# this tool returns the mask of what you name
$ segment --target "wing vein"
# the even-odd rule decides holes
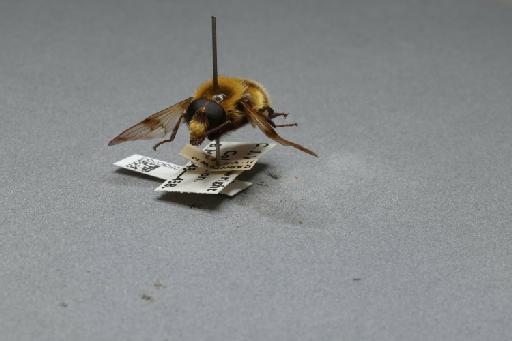
[[[163,109],[149,116],[136,124],[125,130],[109,142],[109,146],[118,144],[127,141],[151,139],[164,136],[172,130],[173,122],[185,111],[192,100],[192,96],[169,107]]]

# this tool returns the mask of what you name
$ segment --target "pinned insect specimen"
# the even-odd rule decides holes
[[[286,118],[288,114],[275,112],[271,106],[269,95],[263,86],[256,81],[247,79],[219,76],[217,68],[216,17],[212,18],[213,77],[199,86],[193,97],[185,99],[148,117],[142,121],[127,129],[110,141],[108,145],[114,145],[127,141],[149,139],[164,137],[170,133],[170,137],[154,145],[153,150],[164,143],[173,141],[181,124],[185,122],[188,126],[191,145],[200,145],[205,139],[216,140],[217,156],[219,155],[221,137],[250,123],[254,127],[259,128],[266,136],[283,145],[291,146],[310,155],[317,156],[315,152],[298,144],[283,138],[276,132],[275,128],[297,126],[297,123],[285,124],[276,124],[273,120],[277,117],[282,116]]]

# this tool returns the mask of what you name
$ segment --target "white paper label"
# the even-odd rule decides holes
[[[256,163],[258,159],[240,159],[226,160],[221,158],[218,165],[215,158],[207,154],[198,148],[188,144],[181,150],[180,155],[191,161],[193,163],[198,166],[206,169],[212,172],[238,171],[241,170],[241,171],[250,170]],[[224,152],[224,154],[220,154],[225,157],[235,157],[237,155],[225,154],[229,152]]]
[[[183,171],[184,167],[168,162],[163,161],[140,155],[133,155],[113,164],[119,167],[139,173],[155,177],[164,180],[172,178]],[[219,193],[224,195],[233,196],[252,185],[252,183],[244,181],[235,180],[223,188]],[[190,162],[188,166],[192,166]]]
[[[223,191],[223,189],[235,180],[235,178],[244,170],[224,171],[211,171],[200,166],[189,162],[184,169],[172,178],[170,178],[155,190],[160,191],[179,192],[209,194],[217,194]],[[220,145],[221,157],[224,163],[234,160],[253,160],[255,162],[267,151],[274,147],[276,144],[252,144],[233,142],[225,142]],[[211,143],[202,150],[205,152],[204,159],[208,159],[208,155],[210,156],[215,154],[215,143]]]
[[[209,172],[208,170],[200,168],[192,164],[185,167],[172,178],[170,178],[154,191],[182,192],[187,193],[218,194],[238,176],[241,173],[230,171],[224,173],[220,172]]]
[[[277,144],[261,143],[252,143],[230,142],[221,142],[220,147],[220,158],[222,162],[230,161],[235,160],[248,160],[253,159],[257,161],[263,154],[273,148]],[[216,143],[210,143],[202,150],[208,155],[214,157],[216,152]]]
[[[220,193],[221,194],[227,195],[232,197],[233,196],[234,196],[245,189],[251,186],[253,184],[250,182],[238,180],[234,180],[234,181],[227,185]]]
[[[232,197],[253,184],[249,182],[236,180],[234,179],[244,170],[252,168],[259,158],[267,151],[276,145],[264,143],[258,144],[250,143],[224,142],[221,145],[221,167],[217,167],[214,160],[215,150],[215,143],[208,144],[202,151],[192,146],[184,148],[186,154],[189,158],[196,157],[195,163],[189,162],[184,166],[180,166],[173,163],[163,161],[140,155],[133,155],[117,162],[114,165],[139,173],[167,180],[154,191],[161,191],[208,194],[224,194]],[[211,166],[215,168],[212,171],[205,168]],[[206,161],[205,165],[201,164],[201,160]],[[240,165],[244,165],[245,169],[240,169]],[[227,169],[220,168],[223,166],[227,167]]]
[[[113,164],[115,165],[133,171],[162,179],[167,179],[173,176],[176,172],[181,170],[183,167],[172,163],[163,161],[140,155],[133,155]]]

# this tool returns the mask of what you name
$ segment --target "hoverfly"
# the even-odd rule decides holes
[[[216,19],[212,16],[213,78],[206,81],[198,87],[194,95],[156,113],[151,115],[123,132],[109,142],[109,146],[127,141],[149,139],[171,135],[168,139],[163,140],[153,146],[154,150],[163,143],[172,142],[176,135],[180,126],[183,122],[188,124],[191,145],[200,145],[205,139],[216,140],[218,152],[220,137],[249,123],[254,127],[259,128],[266,136],[283,145],[291,146],[310,155],[317,156],[315,152],[298,144],[283,138],[276,132],[275,128],[297,126],[297,123],[287,124],[277,124],[272,120],[280,116],[287,117],[288,113],[277,113],[272,109],[269,94],[262,85],[255,81],[246,79],[221,76],[217,76],[216,47]]]

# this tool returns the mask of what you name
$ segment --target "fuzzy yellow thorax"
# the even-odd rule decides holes
[[[212,79],[207,80],[198,87],[195,93],[195,98],[205,98],[211,100],[213,95],[219,94],[223,94],[227,97],[222,101],[222,105],[226,111],[231,110],[246,91],[247,86],[242,79],[230,77],[220,76],[219,75],[218,80],[219,87],[217,91],[213,91],[213,83]]]

